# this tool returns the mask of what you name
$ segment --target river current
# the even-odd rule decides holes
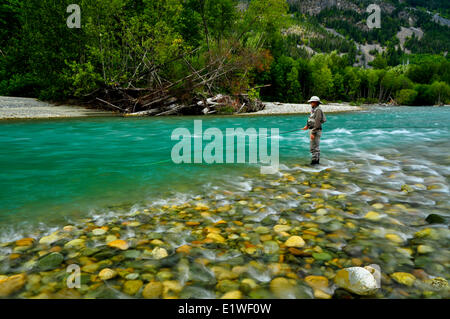
[[[278,128],[281,133],[305,126],[306,115],[286,115],[251,117],[99,118],[0,122],[0,242],[8,242],[25,237],[40,238],[68,225],[111,228],[118,220],[145,225],[142,229],[124,228],[120,238],[132,242],[151,232],[150,239],[161,239],[169,252],[189,243],[199,244],[205,233],[220,234],[220,238],[212,240],[220,244],[223,239],[231,242],[222,260],[216,247],[204,248],[200,255],[211,262],[227,263],[227,267],[247,264],[248,276],[262,286],[273,278],[273,274],[248,261],[265,265],[281,258],[284,247],[280,245],[288,234],[271,234],[272,226],[285,225],[303,238],[314,252],[304,252],[306,264],[299,264],[289,256],[286,264],[297,267],[296,274],[309,271],[331,277],[329,268],[376,262],[388,273],[421,267],[434,276],[448,276],[449,257],[447,221],[429,225],[424,219],[432,213],[448,219],[450,211],[449,189],[450,163],[450,107],[371,107],[356,113],[327,114],[321,145],[321,166],[309,167],[309,136],[303,131],[283,133],[279,136],[280,173],[272,175],[261,175],[259,164],[176,164],[171,161],[171,151],[176,142],[170,139],[174,128],[186,128],[193,131],[194,120],[203,120],[203,129],[217,128],[225,132],[226,128]],[[421,296],[420,289],[394,289],[383,292],[387,297]],[[217,296],[228,289],[201,287],[204,298]],[[247,292],[251,298],[271,297],[263,290],[254,291]],[[297,291],[286,297],[304,298],[308,293]],[[420,244],[431,251],[423,254],[415,251]],[[190,221],[194,229],[179,225]],[[433,234],[423,234],[424,229],[433,229]],[[229,227],[220,231],[222,223]],[[183,266],[176,259],[178,270]]]

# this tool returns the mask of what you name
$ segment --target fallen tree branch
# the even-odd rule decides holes
[[[126,112],[128,111],[115,105],[111,103],[97,97],[96,99],[108,105],[118,109],[124,112]]]

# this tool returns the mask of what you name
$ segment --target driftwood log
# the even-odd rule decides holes
[[[195,98],[193,103],[188,105],[180,103],[174,98],[170,99],[170,104],[169,102],[164,105],[159,104],[158,106],[144,111],[125,113],[126,116],[153,116],[176,115],[188,114],[193,115],[224,114],[257,112],[264,109],[265,105],[258,99],[250,99],[247,94],[239,94],[234,96],[218,94],[216,96],[208,98]]]
[[[197,50],[183,54],[168,62],[180,61],[186,65],[186,72],[178,79],[170,81],[162,78],[158,70],[164,66],[149,66],[144,69],[140,63],[135,71],[134,69],[132,80],[125,84],[117,84],[98,89],[86,96],[87,103],[101,108],[105,108],[116,111],[128,116],[153,116],[176,115],[228,114],[235,113],[254,112],[264,109],[264,105],[259,99],[250,98],[246,91],[233,95],[225,95],[219,94],[221,85],[230,73],[245,69],[245,58],[241,61],[229,58],[235,48],[231,47],[225,51],[217,54],[210,54],[206,60],[210,61],[197,70],[185,56],[192,54],[196,54]]]

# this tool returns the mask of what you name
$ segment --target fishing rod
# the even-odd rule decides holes
[[[278,134],[285,134],[289,133],[303,130],[303,128],[299,129],[297,129],[290,131],[281,132]]]

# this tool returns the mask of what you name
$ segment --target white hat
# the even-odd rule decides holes
[[[308,103],[315,102],[321,103],[320,98],[316,96],[315,96],[311,97],[311,98],[308,102]]]

